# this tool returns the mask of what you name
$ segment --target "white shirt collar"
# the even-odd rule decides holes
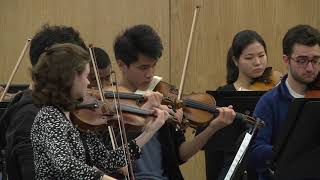
[[[288,89],[290,94],[295,98],[304,98],[304,95],[299,94],[294,91],[290,86],[288,82],[288,77],[285,82],[286,85]]]

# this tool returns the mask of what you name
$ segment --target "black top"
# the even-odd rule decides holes
[[[0,136],[1,140],[1,145],[6,151],[5,157],[7,164],[7,171],[9,180],[34,179],[34,175],[33,152],[30,137],[30,131],[35,117],[39,110],[33,103],[30,90],[26,90],[16,95],[9,105],[8,108],[1,118],[0,122],[1,132]]]
[[[222,86],[218,87],[216,91],[237,91],[234,85],[235,84],[229,84]]]
[[[114,150],[108,150],[100,140],[94,133],[82,133],[74,127],[71,121],[66,117],[64,113],[54,106],[43,106],[35,118],[31,131],[31,137],[34,154],[34,159],[36,175],[36,179],[100,179],[102,172],[107,173],[107,174],[116,170],[121,167],[125,166],[126,163],[122,146]],[[134,140],[128,143],[129,152],[133,160],[139,158],[141,150],[139,149]],[[88,157],[93,165],[87,165]]]
[[[205,152],[206,164],[206,175],[208,180],[219,179],[223,179],[227,172],[237,151],[238,144],[241,142],[241,135],[246,129],[246,125],[243,123],[239,123],[235,122],[230,125],[218,131],[209,139],[204,148]],[[236,87],[232,84],[228,84],[217,88],[217,91],[236,91]],[[217,102],[218,107],[220,102]]]
[[[179,148],[180,146],[185,140],[184,132],[179,129],[174,125],[169,123],[165,123],[163,127],[160,130],[160,141],[162,148],[163,159],[164,173],[169,179],[170,180],[182,180],[184,179],[180,170],[179,166],[183,163],[184,163],[180,158],[179,152]]]

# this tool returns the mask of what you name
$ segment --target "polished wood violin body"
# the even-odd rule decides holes
[[[219,112],[217,109],[216,102],[214,98],[208,94],[204,93],[191,93],[193,94],[183,96],[181,100],[177,100],[178,90],[174,86],[167,83],[161,80],[155,87],[154,91],[157,91],[163,94],[163,99],[161,103],[165,105],[174,110],[178,109],[183,108],[184,115],[185,117],[181,123],[179,124],[182,129],[189,127],[196,128],[200,126],[205,126],[209,124],[214,118],[218,116]],[[130,99],[134,101],[137,105],[141,105],[144,103],[144,99],[142,95],[138,94],[130,93],[119,93],[119,99]],[[240,113],[236,113],[236,118],[247,123],[253,124],[257,123],[255,119],[249,116]],[[105,91],[104,93],[105,97],[110,98],[113,93]],[[263,127],[264,123],[260,121],[258,127]]]
[[[75,110],[70,113],[71,120],[78,129],[86,132],[91,131],[93,132],[100,129],[104,129],[108,126],[119,127],[118,122],[118,118],[119,114],[116,113],[116,109],[122,112],[123,119],[127,129],[130,131],[141,131],[148,120],[148,117],[154,118],[154,111],[140,108],[134,101],[127,100],[122,98],[119,103],[115,103],[113,97],[106,99],[109,105],[103,103],[97,98],[98,94],[97,90],[90,90],[87,95],[83,99],[82,103],[81,103],[76,106]]]
[[[277,85],[281,79],[283,74],[278,71],[276,71],[272,70],[272,67],[267,67],[262,75],[258,78],[254,79],[254,80],[249,88],[249,90],[256,91],[267,91],[271,89]]]

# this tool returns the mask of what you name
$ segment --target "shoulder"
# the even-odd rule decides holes
[[[35,124],[39,123],[43,124],[50,123],[55,123],[59,121],[61,121],[61,119],[64,119],[64,114],[57,108],[53,106],[44,106],[42,107],[41,107],[35,118]]]

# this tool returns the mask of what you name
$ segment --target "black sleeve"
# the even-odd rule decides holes
[[[35,117],[37,113],[37,111],[28,110],[26,111],[21,111],[11,120],[15,122],[16,126],[15,133],[12,145],[11,154],[16,157],[14,158],[16,159],[19,166],[19,171],[23,179],[34,179],[34,172],[33,153],[30,135],[31,128]]]

